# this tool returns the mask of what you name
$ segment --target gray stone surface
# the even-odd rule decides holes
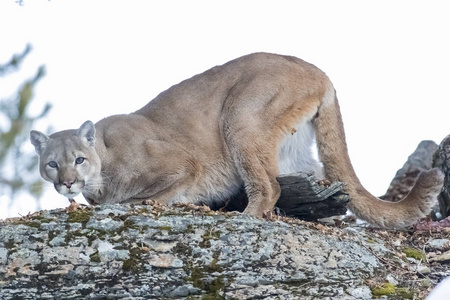
[[[444,185],[442,190],[438,198],[440,209],[440,213],[442,218],[446,218],[450,216],[450,135],[448,135],[440,144],[433,157],[433,167],[438,167],[445,174]]]
[[[385,194],[381,197],[386,200],[395,202],[402,199],[410,192],[414,185],[420,172],[428,170],[432,168],[433,155],[438,148],[438,145],[433,141],[425,140],[420,142],[415,150],[408,158],[404,165],[397,172]]]
[[[385,255],[389,252],[382,243],[370,238],[371,247],[364,246],[361,241],[369,239],[362,233],[353,230],[350,235],[341,230],[287,219],[267,221],[236,214],[224,214],[181,207],[167,209],[151,206],[102,205],[94,208],[87,208],[68,214],[63,210],[44,211],[21,219],[10,219],[0,225],[0,299],[153,299],[168,298],[185,299],[293,299],[371,299],[371,291],[367,284],[368,279],[379,276],[386,276],[387,272],[377,257]]]

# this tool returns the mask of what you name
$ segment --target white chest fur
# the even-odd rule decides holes
[[[313,127],[310,121],[301,122],[297,127],[295,132],[289,133],[281,143],[279,153],[279,160],[278,165],[280,174],[288,174],[298,172],[312,173],[319,179],[323,179],[322,165],[314,156],[315,140],[315,136]]]

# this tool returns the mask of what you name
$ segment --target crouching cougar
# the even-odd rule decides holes
[[[279,174],[298,172],[314,173],[317,177],[346,183],[346,190],[352,199],[348,207],[360,218],[380,227],[401,227],[408,226],[428,213],[443,184],[443,175],[437,168],[421,173],[413,189],[402,201],[394,203],[383,201],[373,196],[362,186],[353,169],[348,153],[340,110],[333,85],[325,73],[313,65],[294,57],[263,53],[254,53],[213,68],[171,87],[134,113],[107,117],[94,124],[88,120],[78,130],[65,130],[48,136],[38,131],[31,131],[30,138],[39,156],[40,173],[45,180],[52,182],[58,192],[70,199],[81,192],[90,204],[115,203],[138,203],[148,198],[167,204],[182,202],[211,204],[225,201],[244,187],[249,201],[244,213],[261,217],[265,211],[272,210],[280,195],[280,187],[276,179]],[[321,164],[314,159],[311,149],[315,137]]]

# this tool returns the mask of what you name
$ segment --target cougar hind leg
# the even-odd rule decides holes
[[[301,121],[297,127],[297,131],[283,134],[281,130],[277,131],[274,130],[270,133],[259,127],[249,126],[241,129],[238,134],[231,135],[228,142],[228,146],[231,151],[233,159],[243,181],[248,198],[248,205],[244,212],[256,216],[261,216],[264,212],[272,210],[279,198],[281,191],[279,183],[276,179],[278,175],[299,172],[303,172],[315,175],[317,179],[324,179],[321,163],[313,157],[314,133],[311,123],[308,121]],[[256,132],[252,132],[254,128],[259,128]]]
[[[280,187],[276,179],[278,172],[278,166],[275,157],[269,153],[265,153],[270,146],[264,143],[246,142],[238,141],[234,138],[229,145],[235,163],[239,173],[243,180],[245,189],[248,199],[248,204],[244,212],[254,216],[261,217],[265,211],[272,210],[280,195]]]
[[[245,191],[248,197],[248,204],[244,212],[254,216],[261,217],[265,211],[272,210],[280,194],[280,187],[276,179],[279,171],[278,166],[277,143],[273,141],[273,136],[262,123],[260,119],[247,115],[242,115],[239,117],[235,115],[235,118],[228,118],[224,128],[226,128],[224,132],[225,141],[230,152],[231,157],[240,176],[244,184]]]
[[[285,166],[282,170],[289,170],[300,171],[293,165],[309,165],[311,170],[316,174],[316,165],[310,157],[305,158],[304,152],[310,153],[310,149],[303,151],[309,145],[301,146],[300,152],[297,146],[305,140],[303,128],[315,115],[320,101],[318,97],[320,93],[311,88],[311,93],[306,94],[297,92],[297,90],[285,82],[271,81],[269,86],[266,81],[262,82],[255,80],[242,86],[237,86],[224,104],[223,109],[224,114],[221,124],[225,141],[237,170],[244,184],[248,199],[248,205],[244,212],[255,216],[262,216],[267,210],[271,211],[279,198],[281,191],[279,183],[276,179],[280,172],[280,159],[284,160]],[[311,126],[305,130],[308,135],[313,135],[313,130]],[[282,149],[283,140],[288,139],[288,147]],[[293,162],[288,160],[295,152],[297,155]],[[295,135],[297,125],[301,127],[301,132]],[[295,136],[293,143],[289,140],[289,135]]]

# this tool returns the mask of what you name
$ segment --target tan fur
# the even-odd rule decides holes
[[[272,210],[280,194],[280,187],[276,180],[281,170],[313,172],[320,176],[320,167],[308,152],[314,136],[308,132],[313,128],[316,136],[320,158],[324,166],[324,174],[327,179],[345,181],[352,200],[350,207],[357,216],[377,225],[387,227],[402,227],[410,224],[427,214],[443,182],[442,174],[437,170],[422,173],[412,192],[400,203],[390,203],[377,199],[365,190],[355,174],[348,155],[341,115],[333,86],[328,78],[320,69],[297,58],[263,53],[258,53],[239,58],[182,82],[163,92],[141,109],[131,114],[107,117],[94,125],[88,121],[77,130],[68,130],[48,136],[36,131],[31,131],[31,140],[40,156],[40,168],[43,178],[54,183],[57,190],[69,198],[80,191],[91,204],[138,202],[148,198],[170,204],[176,202],[206,203],[223,202],[244,186],[249,199],[245,213],[260,217],[267,210]]]

